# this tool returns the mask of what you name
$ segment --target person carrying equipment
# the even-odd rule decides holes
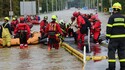
[[[48,23],[46,28],[45,31],[48,36],[48,41],[49,39],[48,44],[48,50],[49,52],[52,48],[59,49],[59,44],[60,40],[58,36],[58,34],[64,35],[63,34],[60,26],[56,21],[57,18],[56,15],[52,15],[52,22],[49,23],[49,25]]]
[[[3,44],[3,48],[4,46],[5,48],[6,44],[9,49],[11,46],[11,36],[12,34],[10,25],[8,21],[9,21],[9,18],[7,17],[4,18],[4,23],[2,25],[2,34]]]
[[[78,35],[77,39],[78,43],[78,48],[81,50],[83,50],[84,44],[84,38],[85,36],[88,32],[88,27],[92,26],[91,25],[87,18],[83,17],[80,13],[81,12],[76,12],[76,10],[73,14],[73,16],[77,18],[77,24],[79,29],[78,30]]]
[[[25,21],[24,17],[20,17],[20,23],[17,25],[15,31],[14,29],[14,34],[17,35],[18,33],[19,37],[20,45],[20,49],[22,49],[28,47],[27,41],[30,36],[30,26],[29,28],[28,24],[25,23]]]
[[[120,64],[120,70],[125,70],[125,18],[124,16],[120,14],[120,12],[122,9],[122,7],[120,3],[119,2],[115,2],[117,3],[114,3],[112,7],[113,9],[113,15],[111,15],[108,21],[106,32],[106,39],[109,40],[108,49],[108,68],[105,70],[117,70],[115,69],[116,67],[116,63],[115,54],[117,51]]]

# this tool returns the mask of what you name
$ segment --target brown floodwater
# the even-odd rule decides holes
[[[19,49],[19,46],[17,46],[10,48],[0,48],[0,70],[82,70],[82,63],[74,56],[70,54],[62,48],[61,48],[58,50],[52,49],[49,53],[47,50],[47,46],[39,44],[37,45],[29,45],[29,48],[27,49]]]

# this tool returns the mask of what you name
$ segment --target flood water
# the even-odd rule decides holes
[[[47,52],[47,46],[39,44],[37,45],[29,45],[29,48],[27,49],[23,49],[23,50],[18,47],[20,46],[9,48],[0,48],[0,70],[81,70],[82,68],[82,63],[74,56],[70,54],[62,48],[61,48],[58,50],[53,49],[49,52],[48,50]]]

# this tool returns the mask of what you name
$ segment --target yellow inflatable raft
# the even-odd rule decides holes
[[[38,32],[33,32],[33,37],[29,38],[27,42],[29,43],[27,44],[38,44],[39,40],[38,42],[38,37],[40,37],[40,33]],[[20,43],[19,42],[19,38],[14,38],[12,39],[11,40],[11,45],[19,45]],[[0,43],[2,46],[2,39],[0,39]]]

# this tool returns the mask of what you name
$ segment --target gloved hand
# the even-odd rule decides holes
[[[109,41],[110,40],[106,39],[106,43],[109,43]]]
[[[109,42],[109,38],[106,38],[106,42],[108,45]]]
[[[11,38],[14,38],[14,35],[11,35]]]

